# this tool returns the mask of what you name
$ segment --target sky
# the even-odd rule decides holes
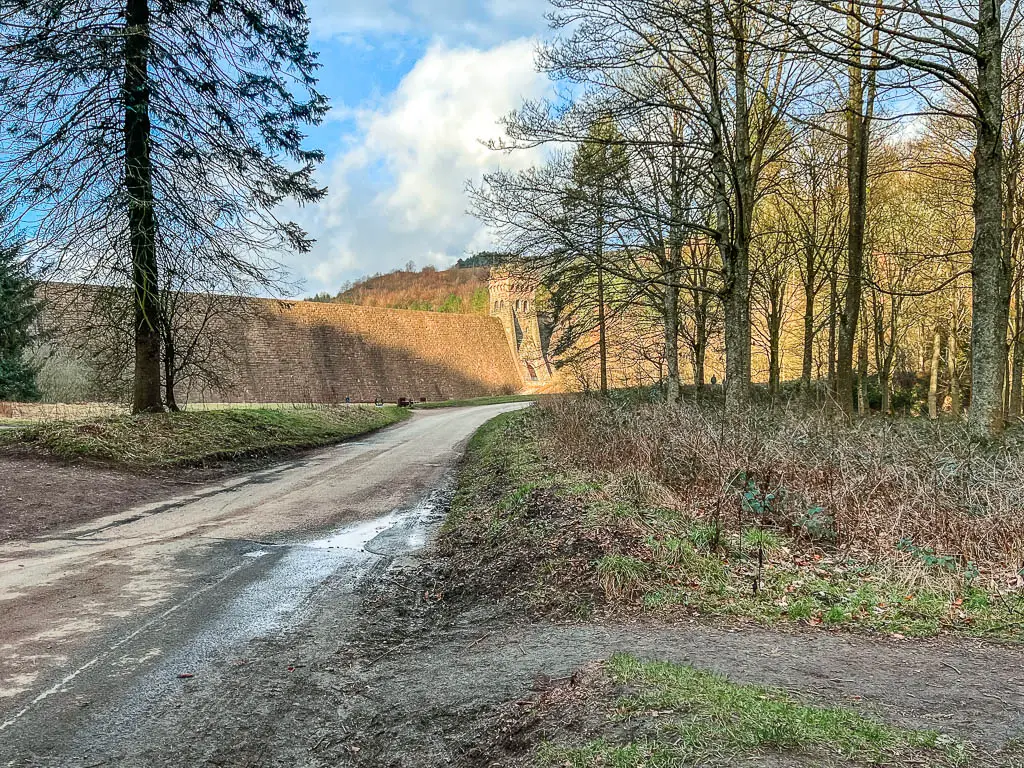
[[[534,51],[547,30],[547,0],[308,0],[313,46],[321,56],[320,89],[331,99],[332,111],[325,123],[310,130],[310,145],[323,149],[327,157],[318,179],[330,189],[326,200],[291,214],[317,241],[310,253],[286,256],[283,261],[306,295],[321,291],[336,292],[344,282],[372,273],[389,271],[410,262],[443,268],[462,257],[492,246],[485,227],[466,212],[465,184],[498,167],[514,169],[527,166],[533,159],[525,153],[503,154],[488,149],[480,142],[501,137],[499,119],[526,99],[542,96],[551,86],[534,68]]]

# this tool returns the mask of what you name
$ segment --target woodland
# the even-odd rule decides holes
[[[1024,364],[1021,237],[1024,122],[1024,42],[1017,5],[877,0],[712,3],[705,0],[554,0],[550,21],[556,36],[538,52],[537,66],[553,80],[557,96],[525,103],[504,121],[508,139],[491,145],[498,152],[540,151],[545,160],[522,172],[495,172],[469,190],[474,212],[496,232],[501,248],[550,289],[549,309],[563,329],[562,345],[590,350],[593,390],[622,384],[621,369],[647,365],[668,401],[678,400],[682,384],[723,382],[730,408],[746,403],[759,382],[775,395],[790,381],[820,393],[838,413],[897,410],[910,390],[919,412],[965,416],[974,435],[994,435],[1021,413]]]

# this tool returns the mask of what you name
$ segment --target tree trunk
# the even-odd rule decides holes
[[[768,325],[769,335],[769,380],[768,384],[769,392],[772,396],[778,395],[781,388],[781,334],[784,316],[785,287],[774,286],[769,301]]]
[[[679,310],[679,279],[682,266],[683,237],[682,222],[682,191],[680,185],[680,169],[678,156],[673,152],[671,160],[672,186],[670,192],[670,233],[668,274],[664,289],[664,353],[667,367],[666,400],[670,403],[677,403],[681,397],[681,386],[679,370],[679,331],[680,327]],[[674,136],[678,129],[678,123],[673,123]]]
[[[149,15],[148,0],[126,0],[125,19],[124,135],[125,151],[125,182],[128,200],[128,222],[132,269],[132,285],[134,297],[134,339],[135,359],[133,393],[133,413],[162,412],[158,277],[156,246],[156,225],[150,151],[149,80],[148,64],[150,52]]]
[[[835,391],[836,359],[837,325],[838,305],[838,268],[834,268],[829,277],[830,290],[829,299],[829,326],[827,372],[827,376],[830,387]]]
[[[1018,340],[1014,345],[1012,359],[1012,382],[1011,386],[1009,414],[1012,417],[1019,417],[1022,413],[1022,389],[1024,389],[1024,354],[1024,340]]]
[[[858,413],[862,416],[867,415],[870,411],[870,405],[868,401],[867,388],[867,380],[869,364],[868,339],[867,327],[865,327],[860,334],[860,342],[858,346],[858,370],[857,381],[858,403]]]
[[[607,394],[608,390],[607,339],[605,299],[604,288],[604,272],[599,255],[597,271],[598,305],[600,375],[600,390],[602,394]]]
[[[678,402],[681,395],[679,368],[679,288],[676,282],[681,259],[681,247],[674,245],[671,248],[670,262],[672,267],[672,273],[664,289],[664,352],[667,370],[666,387],[666,400],[670,403]]]
[[[891,415],[891,371],[887,369],[879,370],[879,383],[881,394],[881,411],[883,415]]]
[[[928,397],[928,409],[930,419],[934,420],[938,418],[938,392],[939,370],[941,358],[941,336],[940,332],[937,328],[933,333],[933,338]]]
[[[750,374],[749,241],[753,196],[752,191],[749,107],[747,100],[745,32],[742,3],[735,8],[733,47],[733,81],[735,110],[733,120],[732,152],[727,153],[725,147],[725,114],[714,106],[710,109],[711,125],[711,165],[715,190],[716,239],[722,261],[724,282],[722,298],[724,308],[726,369],[725,376],[726,406],[731,410],[745,405],[749,395]],[[711,51],[717,42],[711,15],[711,1],[704,4],[706,38]],[[719,86],[717,70],[712,73],[711,81],[716,90]],[[711,56],[710,64],[714,67],[716,63]],[[731,165],[727,159],[735,158]]]
[[[707,312],[708,296],[697,291],[691,291],[694,309],[694,335],[692,349],[693,354],[694,384],[700,388],[706,385],[706,357],[708,342],[707,324],[708,326]]]
[[[861,302],[866,206],[867,162],[869,143],[869,123],[866,115],[863,70],[855,65],[849,68],[849,87],[847,115],[847,167],[848,209],[847,256],[846,281],[842,311],[839,317],[834,394],[838,406],[843,413],[852,415],[854,407],[853,359]],[[860,40],[860,23],[852,12],[848,18],[850,37]],[[861,57],[860,47],[852,53],[857,60]]]
[[[999,0],[979,0],[977,72],[978,92],[978,113],[974,176],[975,187],[974,208],[975,230],[972,250],[971,402],[968,415],[969,428],[974,435],[983,437],[998,433],[1004,426],[1002,398],[1009,314],[1009,279],[1002,246],[1003,191],[1002,186],[1002,35]]]
[[[176,351],[172,332],[165,331],[163,340],[164,348],[164,403],[167,409],[172,412],[179,412],[180,408],[177,403],[175,394],[176,382],[175,359]]]
[[[960,375],[958,367],[957,328],[955,322],[947,338],[947,369],[949,378],[950,406],[951,414],[955,417],[960,417],[962,410],[962,397]]]
[[[1022,403],[1024,403],[1024,324],[1024,307],[1022,307],[1022,293],[1021,289],[1022,281],[1018,279],[1017,284],[1015,302],[1016,306],[1015,313],[1015,329],[1012,360],[1012,379],[1010,397],[1009,416],[1018,417],[1022,414]]]
[[[749,281],[748,265],[742,257],[736,256],[728,277],[730,286],[726,293],[724,310],[725,318],[726,379],[725,383],[727,404],[730,408],[745,405],[749,395],[750,365],[750,342]]]
[[[815,328],[815,294],[814,287],[815,273],[813,269],[814,256],[809,248],[806,263],[806,281],[804,285],[803,347],[801,381],[803,389],[808,390],[811,384],[813,363],[813,348]]]
[[[704,387],[706,383],[705,362],[706,364],[706,343],[699,342],[695,345],[694,354],[694,384],[699,387]]]
[[[729,271],[730,284],[729,301],[726,310],[727,401],[734,405],[744,405],[748,398],[751,374],[751,338],[749,254],[753,216],[755,183],[750,128],[750,109],[747,93],[747,65],[745,11],[743,2],[736,4],[733,71],[735,94],[735,127],[734,134],[736,202],[734,263]]]

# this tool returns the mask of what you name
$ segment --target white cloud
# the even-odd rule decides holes
[[[500,154],[485,147],[480,141],[500,137],[499,119],[527,98],[541,95],[547,87],[546,79],[534,71],[534,41],[517,39],[486,50],[433,44],[383,104],[353,112],[359,132],[348,148],[327,165],[328,198],[321,205],[298,212],[298,219],[318,241],[312,253],[288,260],[296,277],[305,277],[307,291],[336,290],[340,283],[363,274],[389,270],[409,262],[446,266],[463,255],[489,246],[484,226],[468,214],[464,187],[467,180],[478,181],[484,172],[498,167],[521,168],[536,160],[533,153]]]
[[[320,39],[339,38],[351,40],[380,35],[406,35],[429,39],[441,38],[447,41],[488,45],[515,37],[538,34],[545,26],[544,15],[549,9],[548,0],[310,0],[309,5],[313,34]]]

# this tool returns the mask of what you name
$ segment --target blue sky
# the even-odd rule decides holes
[[[481,146],[480,141],[501,136],[497,120],[528,97],[541,96],[549,86],[533,69],[533,51],[546,30],[547,0],[308,0],[315,48],[322,54],[321,88],[333,102],[330,120],[311,131],[311,143],[328,153],[319,177],[331,189],[325,203],[292,213],[318,241],[312,252],[284,259],[294,278],[304,283],[303,294],[323,290],[336,291],[343,281],[400,266],[410,261],[442,267],[463,256],[491,245],[483,226],[465,213],[464,183],[495,167],[523,167],[533,159],[524,155],[498,155]]]

